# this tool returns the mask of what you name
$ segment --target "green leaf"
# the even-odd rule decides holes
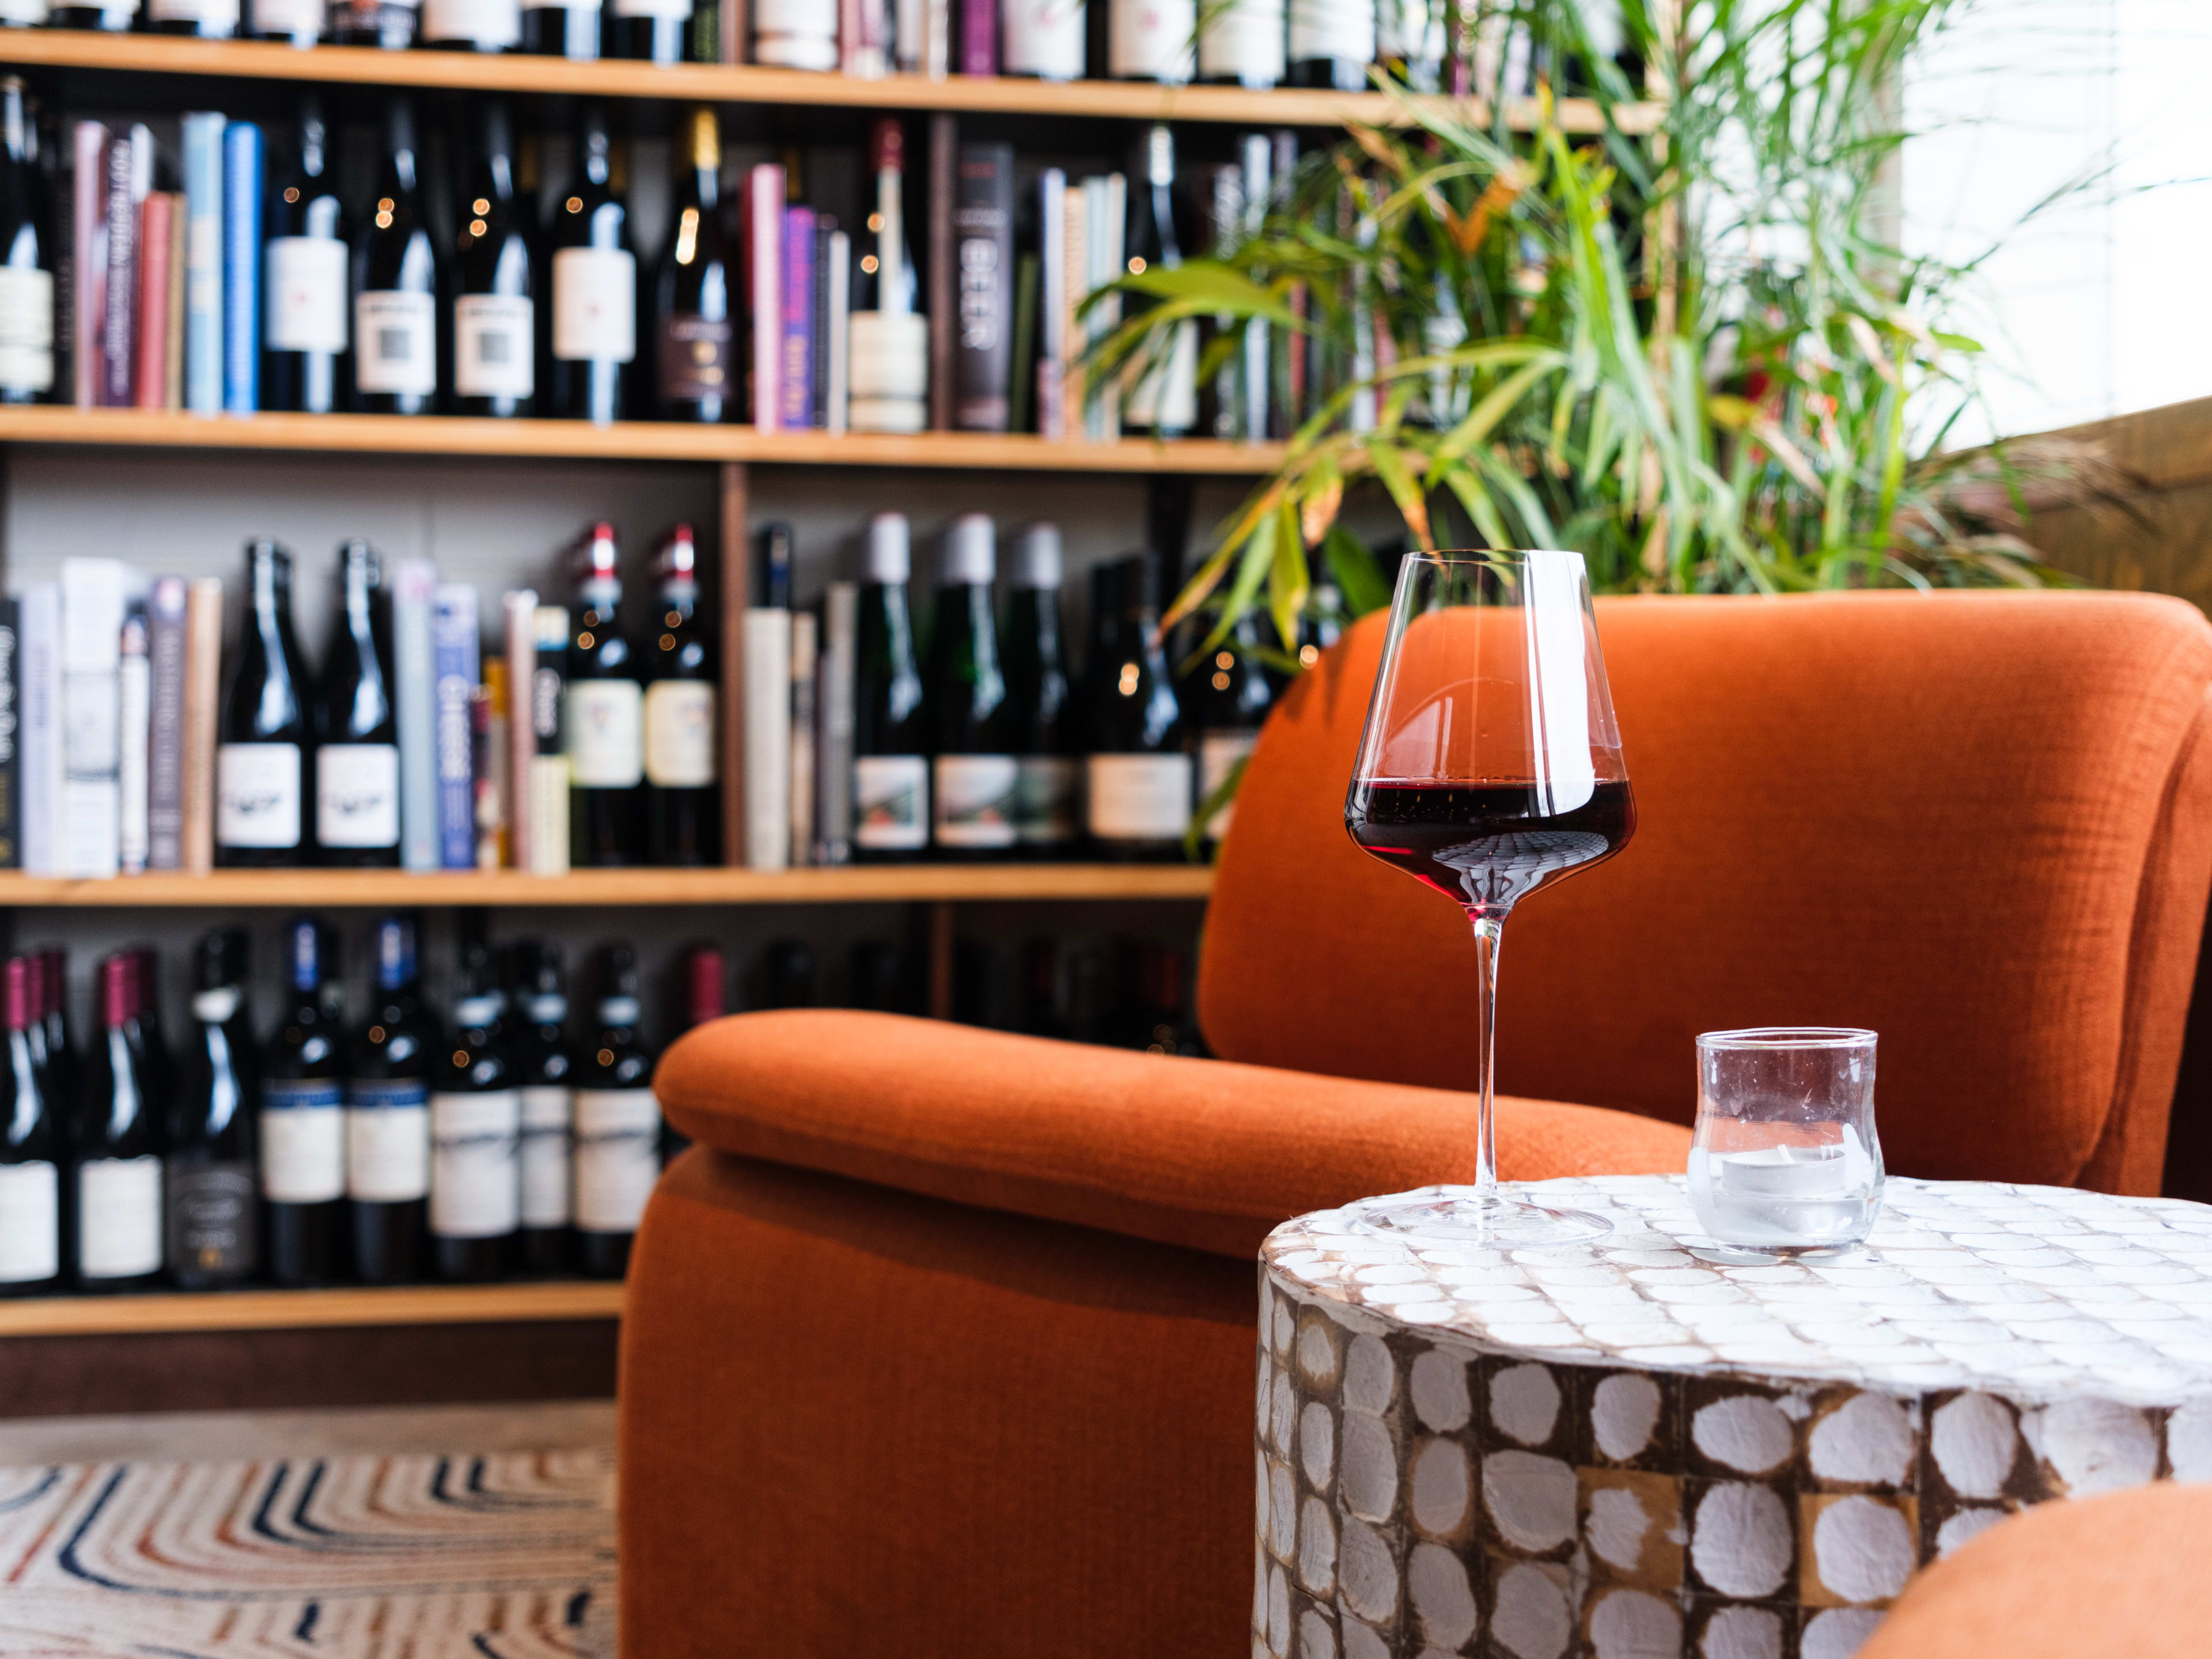
[[[1392,595],[1371,550],[1340,524],[1331,527],[1320,549],[1345,604],[1346,611],[1356,619],[1389,605]]]

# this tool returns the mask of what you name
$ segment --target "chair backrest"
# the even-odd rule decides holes
[[[1686,1122],[1694,1110],[1693,1035],[1722,1027],[1790,1024],[1867,1025],[1881,1032],[1877,1113],[1890,1167],[1901,1174],[2033,1181],[2154,1192],[2212,865],[2212,743],[2203,740],[2212,671],[2212,624],[2183,601],[2136,594],[1884,592],[1771,599],[1637,598],[1599,601],[1598,619],[1639,814],[1635,839],[1613,861],[1537,895],[1510,919],[1501,955],[1499,1089],[1510,1094],[1613,1106]],[[1472,948],[1465,920],[1446,900],[1358,852],[1341,828],[1342,803],[1384,634],[1382,616],[1365,618],[1287,696],[1263,732],[1243,785],[1207,922],[1200,989],[1203,1029],[1224,1057],[1347,1076],[1458,1088],[1472,1085]]]

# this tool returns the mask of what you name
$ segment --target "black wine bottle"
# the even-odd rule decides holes
[[[50,5],[46,20],[51,27],[128,33],[137,10],[137,0],[109,0],[108,3],[92,4],[80,3]]]
[[[636,663],[618,615],[622,591],[613,526],[600,522],[581,543],[577,592],[580,611],[568,657],[562,719],[565,744],[570,764],[570,862],[575,867],[613,867],[639,863],[640,786],[643,777],[643,696]]]
[[[595,1039],[587,1045],[575,1071],[575,1217],[580,1265],[589,1278],[619,1279],[626,1273],[631,1243],[659,1170],[660,1115],[650,1085],[653,1060],[639,1034],[640,1007],[635,957],[629,947],[617,945],[605,951]]]
[[[716,656],[700,609],[696,547],[690,526],[678,524],[654,560],[659,608],[644,666],[643,736],[644,805],[647,857],[653,865],[679,866],[716,866],[721,861],[716,732]]]
[[[430,1107],[432,1150],[429,1221],[437,1277],[452,1282],[489,1282],[508,1271],[520,1218],[520,1100],[514,1068],[501,1018],[501,1003],[492,956],[484,944],[465,945],[455,989],[453,1028],[440,1060]]]
[[[26,115],[23,81],[14,76],[0,78],[0,403],[23,404],[50,400],[56,386],[56,261],[58,253],[46,181],[34,153],[35,132]]]
[[[460,414],[506,417],[529,416],[535,408],[537,343],[535,311],[538,282],[532,253],[533,205],[516,191],[513,125],[508,106],[492,99],[482,106],[473,173],[462,213],[454,268],[456,286],[452,332],[455,406]]]
[[[47,1091],[35,1015],[38,969],[35,959],[15,956],[0,966],[0,1025],[4,1025],[6,1062],[0,1076],[0,1295],[23,1295],[58,1288],[61,1280],[61,1169],[65,1146],[57,1103]]]
[[[993,592],[995,573],[994,530],[987,514],[968,514],[956,520],[946,532],[935,604],[926,702],[931,758],[932,845],[938,855],[956,858],[1003,855],[1016,844],[1015,802],[1018,769],[1007,727],[1006,687],[999,657]]]
[[[134,1024],[137,1014],[137,963],[127,952],[103,958],[98,974],[100,1028],[79,1084],[73,1140],[76,1157],[76,1276],[81,1289],[101,1291],[143,1288],[156,1283],[163,1263],[161,1128],[145,1087]]]
[[[310,743],[303,663],[291,621],[291,555],[264,537],[246,544],[246,605],[222,703],[216,758],[216,847],[218,862],[234,868],[294,866],[306,862],[311,842],[304,800]]]
[[[166,1259],[172,1280],[187,1290],[214,1289],[253,1277],[261,1261],[261,1220],[257,1165],[258,1129],[253,1036],[245,1004],[246,935],[232,927],[203,938],[194,958],[191,1032],[169,1118],[165,1174]]]
[[[41,1042],[49,1082],[49,1100],[65,1106],[73,1106],[82,1066],[70,1038],[67,1014],[67,959],[64,951],[47,948],[37,956],[38,1009]]]
[[[143,945],[130,952],[134,961],[135,1005],[137,1011],[131,1028],[137,1041],[143,1075],[149,1097],[158,1106],[173,1099],[179,1073],[167,1045],[160,1011],[160,974],[158,952],[151,947]]]
[[[265,207],[265,313],[259,406],[266,410],[327,414],[339,408],[351,376],[348,305],[350,253],[325,125],[319,102],[310,98],[303,103],[298,125],[298,154],[293,168],[273,186]]]
[[[1035,524],[1024,529],[1017,543],[1010,574],[1008,618],[1005,646],[1008,740],[1018,763],[1014,820],[1017,846],[1033,855],[1051,857],[1072,851],[1079,830],[1079,772],[1071,751],[1073,732],[1069,683],[1064,662],[1060,611],[1063,561],[1060,534],[1053,524]]]
[[[435,49],[497,53],[514,50],[520,40],[520,17],[518,0],[422,0],[420,45]]]
[[[1286,82],[1294,87],[1359,91],[1368,88],[1368,70],[1376,55],[1376,10],[1371,0],[1292,0],[1289,7]]]
[[[602,10],[597,0],[583,0],[582,3],[525,4],[520,10],[520,51],[526,54],[561,57],[579,62],[599,59],[602,50]]]
[[[1187,434],[1196,423],[1200,325],[1194,317],[1178,324],[1166,343],[1146,359],[1128,394],[1122,417],[1124,428],[1164,438]],[[1171,130],[1164,122],[1148,128],[1144,144],[1142,184],[1130,191],[1127,246],[1129,271],[1176,268],[1182,263],[1177,231],[1175,151]],[[1158,302],[1126,295],[1126,314],[1133,319]]]
[[[406,50],[415,44],[418,31],[418,0],[330,0],[325,38],[330,44],[376,47],[391,51]]]
[[[856,860],[910,858],[927,847],[930,821],[924,686],[916,662],[908,592],[911,556],[908,522],[901,514],[878,514],[870,524],[866,581],[860,590],[857,617],[854,744],[853,839]]]
[[[270,1276],[279,1285],[295,1286],[328,1284],[337,1273],[346,1179],[343,1057],[340,1048],[333,939],[321,925],[303,917],[293,923],[287,934],[288,1012],[264,1053],[260,1079],[262,1185]]]
[[[720,198],[720,153],[717,115],[702,107],[690,115],[688,151],[678,170],[673,230],[658,273],[654,313],[658,408],[663,419],[708,423],[726,421],[735,410],[736,368],[729,277]]]
[[[1259,654],[1256,625],[1249,615],[1199,667],[1193,677],[1196,802],[1200,805],[1211,799],[1249,758],[1273,701],[1273,690]],[[1222,805],[1208,817],[1204,834],[1207,842],[1218,842],[1229,832],[1234,803]]]
[[[557,1274],[569,1267],[574,1172],[573,1064],[565,1030],[568,1000],[561,951],[556,945],[526,941],[511,947],[515,1033],[514,1060],[520,1106],[519,1267],[522,1272],[541,1275]]]
[[[320,41],[326,20],[324,0],[246,0],[248,31],[252,39],[281,41],[302,49],[314,46]]]
[[[324,670],[312,705],[316,842],[320,863],[345,867],[393,867],[399,862],[399,766],[392,680],[389,607],[380,583],[380,558],[367,542],[352,539],[338,549],[337,606]]]
[[[1115,620],[1091,666],[1085,718],[1087,830],[1096,852],[1112,860],[1179,858],[1192,807],[1192,769],[1184,747],[1182,713],[1166,663],[1159,630],[1157,571],[1152,557],[1141,555],[1122,561],[1096,599]]]
[[[423,211],[418,186],[414,106],[407,97],[395,95],[386,105],[382,155],[368,222],[362,232],[354,253],[355,380],[356,406],[362,412],[405,415],[431,414],[437,402],[441,272],[437,250]]]
[[[630,396],[631,365],[636,355],[638,282],[625,203],[613,187],[612,147],[605,110],[587,106],[579,125],[569,191],[556,210],[551,230],[550,352],[545,413],[607,424],[626,413]]]
[[[145,22],[149,33],[182,35],[216,40],[231,40],[239,33],[241,0],[145,0]]]
[[[612,0],[605,21],[605,51],[609,57],[670,64],[683,62],[690,28],[692,0]]]
[[[416,926],[410,918],[392,917],[378,923],[374,938],[375,980],[367,1019],[346,1047],[346,1175],[351,1214],[354,1271],[364,1283],[400,1283],[419,1278],[430,1161],[428,1076],[441,1033],[417,995]]]

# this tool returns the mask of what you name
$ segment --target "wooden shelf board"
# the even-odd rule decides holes
[[[619,1283],[562,1281],[481,1285],[431,1285],[384,1288],[350,1287],[316,1291],[254,1291],[202,1294],[167,1293],[39,1297],[0,1301],[0,1337],[115,1334],[434,1324],[613,1319],[622,1312],[623,1287]]]
[[[214,42],[131,33],[9,30],[1,57],[10,65],[475,91],[678,100],[738,105],[798,106],[1329,128],[1351,118],[1377,125],[1407,125],[1411,118],[1401,101],[1387,94],[1084,81],[1054,83],[1015,77],[896,76],[874,80],[752,65],[655,65],[616,59],[581,64],[549,57],[327,46],[302,51],[276,42]],[[1604,118],[1591,100],[1563,100],[1556,118],[1571,132],[1601,131]],[[1658,124],[1657,106],[1635,104],[1617,112],[1624,130],[1645,132]],[[1532,100],[1508,104],[1509,124],[1527,131],[1536,119]],[[1479,100],[1469,110],[1478,122],[1488,119]]]
[[[965,901],[1203,900],[1211,891],[1212,870],[1197,865],[1037,864],[994,865],[920,864],[797,869],[775,873],[734,869],[589,871],[549,878],[514,872],[424,872],[330,870],[220,871],[200,876],[167,872],[103,879],[73,879],[0,872],[0,905],[44,908],[402,908],[451,906],[610,907]]]
[[[1164,443],[1133,440],[1097,444],[1056,442],[1026,434],[933,433],[910,435],[756,431],[752,427],[626,422],[603,428],[576,421],[285,414],[220,416],[50,406],[0,408],[0,442],[205,449],[680,462],[775,464],[1144,474],[1255,475],[1267,472],[1282,459],[1283,445],[1188,438]]]

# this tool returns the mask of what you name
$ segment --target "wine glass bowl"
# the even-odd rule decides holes
[[[1615,854],[1632,836],[1636,816],[1580,554],[1568,551],[1483,551],[1410,554],[1401,564],[1386,641],[1346,803],[1345,824],[1356,845],[1461,904],[1471,921],[1476,948],[1477,1177],[1470,1188],[1366,1202],[1357,1209],[1364,1224],[1377,1231],[1510,1246],[1573,1243],[1603,1235],[1607,1224],[1592,1216],[1546,1209],[1502,1194],[1496,1176],[1493,1073],[1495,974],[1504,922],[1514,906],[1543,887]]]

